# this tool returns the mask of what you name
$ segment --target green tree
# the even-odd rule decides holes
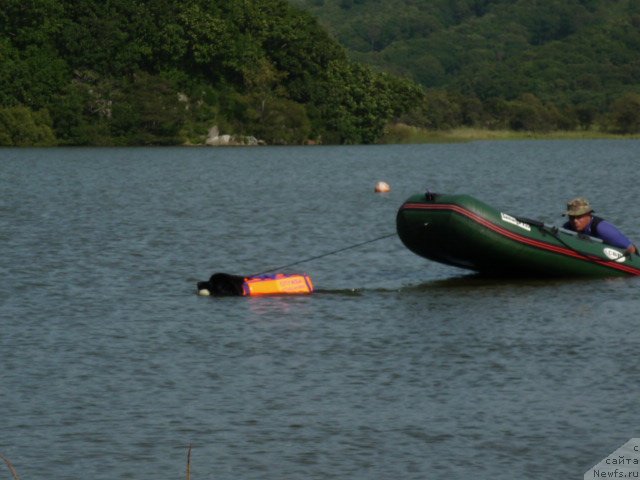
[[[153,76],[144,72],[137,72],[127,84],[121,90],[114,93],[113,97],[112,116],[110,120],[111,133],[118,144],[143,145],[178,144],[184,141],[179,135],[185,121],[185,105],[181,103],[177,94],[170,83],[158,76]]]
[[[374,143],[383,133],[385,124],[391,119],[394,110],[391,104],[392,97],[384,80],[365,67],[357,64],[346,64],[335,62],[330,65],[328,72],[328,80],[322,93],[322,98],[316,99],[319,106],[318,113],[321,120],[320,134],[323,142],[352,144],[367,143]]]
[[[561,114],[554,107],[549,108],[542,103],[534,94],[527,93],[515,100],[507,102],[505,111],[508,121],[509,128],[518,131],[534,131],[541,132],[553,130],[557,127],[562,118]]]
[[[6,108],[0,108],[0,146],[52,146],[56,145],[56,139],[51,126],[51,120],[47,111],[43,110],[35,112],[24,106],[15,106]]]
[[[590,129],[594,122],[596,117],[596,109],[588,105],[578,105],[574,110],[574,114],[576,118],[577,124],[584,130]]]
[[[42,47],[28,46],[20,52],[19,57],[2,64],[7,68],[7,76],[10,84],[0,85],[0,89],[13,97],[13,102],[25,105],[35,109],[46,108],[50,103],[53,95],[63,87],[68,80],[69,71],[66,62],[62,59],[56,56],[55,52],[48,48]]]
[[[614,101],[610,107],[609,118],[609,129],[614,132],[624,134],[640,133],[640,94],[629,92]]]
[[[187,2],[179,15],[179,20],[188,41],[188,51],[193,62],[197,65],[209,65],[223,60],[227,53],[229,45],[233,45],[234,32],[231,24],[211,12],[204,10],[197,2]]]
[[[112,143],[109,125],[112,114],[112,93],[116,88],[113,81],[101,77],[97,72],[88,70],[84,71],[76,71],[74,78],[59,92],[54,97],[50,107],[55,131],[60,143],[64,145],[108,145]]]
[[[250,95],[246,98],[247,106],[245,110],[246,120],[243,125],[245,130],[268,144],[289,145],[303,144],[309,139],[311,130],[310,122],[303,106],[288,99],[273,97],[266,99],[259,96]]]
[[[0,38],[10,38],[14,46],[19,49],[52,45],[54,37],[63,30],[64,4],[58,0],[34,0],[26,2],[22,0],[1,0],[0,5]]]
[[[462,122],[460,106],[449,96],[447,92],[440,90],[434,90],[427,92],[425,98],[425,110],[424,119],[425,123],[424,126],[431,129],[448,129],[459,126]]]

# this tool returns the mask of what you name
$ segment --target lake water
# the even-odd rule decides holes
[[[258,148],[0,149],[0,453],[11,461],[23,480],[48,479],[180,479],[186,476],[187,445],[192,444],[191,479],[505,479],[576,478],[632,437],[639,437],[640,381],[640,278],[580,281],[488,280],[412,255],[394,235],[396,211],[409,195],[425,191],[469,193],[505,212],[560,225],[566,200],[579,194],[589,197],[598,212],[640,242],[640,225],[636,211],[639,141],[490,141],[440,145]],[[287,265],[377,238],[371,243],[278,271],[309,273],[319,292],[309,297],[209,298],[196,296],[195,283],[217,271],[245,275]],[[389,194],[374,194],[374,184],[381,179],[392,185]]]

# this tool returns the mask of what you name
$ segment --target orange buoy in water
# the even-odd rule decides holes
[[[390,191],[390,187],[389,184],[383,181],[379,181],[376,185],[375,188],[375,192],[378,193],[386,193]]]

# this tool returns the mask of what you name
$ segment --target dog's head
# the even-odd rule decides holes
[[[202,281],[197,283],[198,294],[205,296],[211,295],[216,296],[243,296],[243,287],[244,277],[242,276],[232,275],[224,273],[215,273],[210,277],[208,281]]]

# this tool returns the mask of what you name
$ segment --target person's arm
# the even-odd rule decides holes
[[[636,248],[629,239],[612,224],[606,221],[602,221],[598,224],[597,231],[597,236],[603,240],[603,242],[626,250],[630,253],[635,253]]]

